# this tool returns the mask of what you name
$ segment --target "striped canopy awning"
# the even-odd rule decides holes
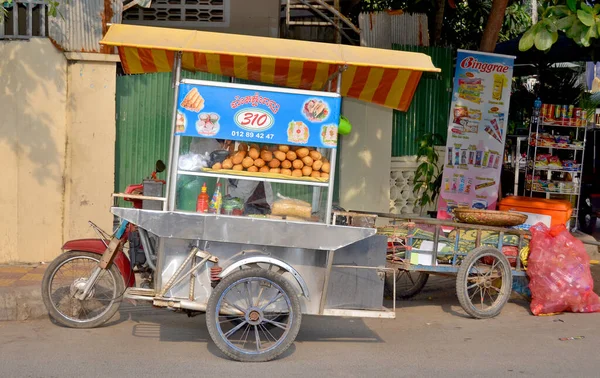
[[[403,111],[408,109],[419,81],[423,72],[441,72],[432,63],[431,58],[425,54],[333,44],[219,33],[117,24],[112,25],[100,44],[117,47],[123,68],[129,74],[168,72],[172,70],[176,51],[182,52],[182,66],[185,70],[206,72],[275,85],[301,89],[323,90],[329,77],[343,67],[341,95]],[[334,80],[332,88],[337,88]]]

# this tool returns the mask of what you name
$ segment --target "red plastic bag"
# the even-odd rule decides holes
[[[532,236],[527,273],[530,279],[529,287],[532,293],[531,311],[535,315],[548,314],[567,311],[574,312],[600,312],[600,297],[593,292],[593,280],[589,266],[589,257],[582,242],[573,237],[562,224],[551,229],[540,223],[531,227]]]

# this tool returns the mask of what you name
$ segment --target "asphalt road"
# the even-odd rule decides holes
[[[305,317],[296,342],[280,359],[268,363],[246,364],[229,361],[221,355],[209,338],[203,315],[192,318],[145,306],[127,306],[105,327],[88,330],[78,330],[63,328],[45,320],[22,322],[0,322],[0,377],[76,377],[243,376],[253,377],[290,376],[332,377],[339,376],[394,376],[453,377],[457,376],[514,377],[528,376],[551,377],[599,377],[600,371],[597,356],[600,349],[600,314],[567,314],[550,317],[535,317],[529,314],[526,301],[512,300],[499,317],[488,320],[467,319],[454,296],[452,280],[444,279],[432,283],[414,300],[399,303],[396,320]],[[583,340],[560,341],[559,337],[584,336]]]

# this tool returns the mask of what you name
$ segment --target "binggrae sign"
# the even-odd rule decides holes
[[[438,218],[446,219],[451,218],[451,211],[458,206],[479,209],[495,209],[502,165],[507,124],[514,57],[462,50],[458,50],[456,69],[453,86],[453,92],[447,136],[446,156],[438,205]]]

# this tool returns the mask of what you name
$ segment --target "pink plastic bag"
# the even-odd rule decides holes
[[[551,229],[539,222],[530,229],[532,233],[531,250],[528,260],[528,268],[527,273],[530,279],[529,287],[532,293],[531,311],[535,315],[549,314],[566,311],[575,312],[600,312],[600,298],[593,291],[593,280],[589,266],[589,257],[582,242],[578,240],[569,233],[564,226],[556,226]]]

